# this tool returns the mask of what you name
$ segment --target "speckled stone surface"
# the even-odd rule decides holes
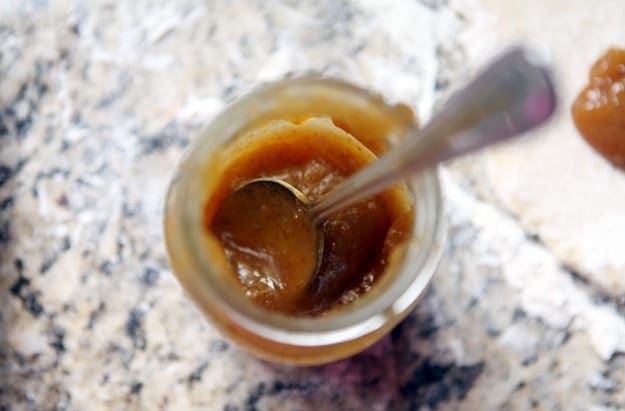
[[[9,410],[513,410],[619,410],[625,408],[625,307],[623,302],[562,267],[561,261],[497,203],[481,195],[482,177],[461,161],[441,171],[449,225],[448,242],[439,271],[425,299],[408,319],[365,353],[327,366],[303,368],[280,366],[255,359],[223,340],[185,296],[168,266],[161,230],[164,191],[183,150],[225,104],[260,83],[294,73],[314,71],[345,78],[410,104],[425,118],[441,96],[467,76],[463,36],[487,17],[477,2],[417,1],[406,2],[288,1],[71,2],[10,0],[0,3],[0,410]]]

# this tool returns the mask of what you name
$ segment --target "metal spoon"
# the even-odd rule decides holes
[[[556,107],[556,99],[549,70],[523,48],[516,47],[500,55],[464,88],[452,96],[424,128],[411,130],[404,140],[373,163],[342,182],[327,195],[313,204],[296,188],[281,180],[265,178],[249,181],[232,194],[242,190],[259,198],[266,196],[283,197],[285,205],[301,212],[302,204],[309,210],[306,230],[316,235],[317,248],[309,251],[315,254],[316,264],[312,271],[309,266],[304,271],[311,271],[297,282],[303,286],[312,280],[323,256],[323,234],[320,228],[322,222],[333,213],[362,199],[377,193],[396,182],[427,168],[448,160],[519,135],[541,124],[550,117]],[[239,197],[245,199],[248,195]]]

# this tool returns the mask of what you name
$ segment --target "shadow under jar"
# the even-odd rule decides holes
[[[435,170],[429,170],[378,195],[389,209],[390,224],[383,243],[391,247],[354,282],[342,284],[340,292],[329,299],[322,294],[301,304],[280,304],[270,299],[258,297],[259,282],[250,285],[237,269],[237,261],[214,229],[213,219],[224,199],[242,183],[251,178],[282,175],[291,166],[317,160],[337,168],[339,179],[365,166],[367,160],[353,161],[349,149],[335,143],[332,136],[354,140],[371,162],[401,139],[415,121],[410,110],[402,105],[387,105],[380,96],[340,81],[316,78],[300,78],[273,83],[238,100],[218,116],[184,156],[169,189],[165,210],[165,235],[168,252],[174,271],[187,293],[225,336],[246,350],[262,358],[282,363],[305,365],[321,364],[347,357],[363,350],[387,333],[415,307],[430,281],[439,261],[444,234],[439,181]],[[323,187],[331,176],[322,173],[315,181],[315,170],[300,168],[285,176],[297,185],[297,172],[305,174],[307,183],[319,181],[320,189],[315,192],[315,185],[304,187],[312,198],[325,194]],[[291,146],[289,155],[255,157],[257,153],[279,151],[282,143]],[[397,221],[402,221],[400,241],[391,241]]]

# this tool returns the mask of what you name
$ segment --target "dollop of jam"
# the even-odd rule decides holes
[[[572,115],[578,130],[591,146],[615,166],[625,169],[625,49],[611,48],[595,62],[590,71],[588,84],[577,97],[572,106]]]

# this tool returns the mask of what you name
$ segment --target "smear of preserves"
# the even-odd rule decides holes
[[[579,131],[588,143],[614,165],[625,169],[625,49],[611,48],[591,67],[589,78],[589,83],[582,91],[573,104],[572,112],[575,123]]]

